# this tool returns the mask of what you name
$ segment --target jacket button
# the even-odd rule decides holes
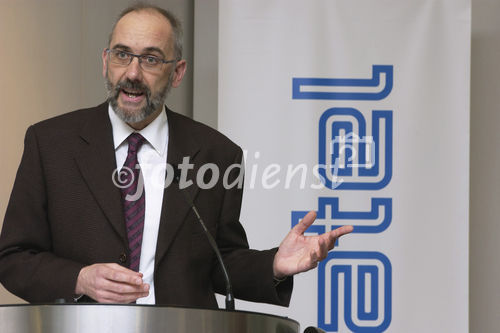
[[[124,263],[125,263],[127,259],[127,255],[125,253],[121,253],[119,257],[119,262],[123,264]]]

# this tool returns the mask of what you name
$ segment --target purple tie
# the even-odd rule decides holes
[[[146,139],[137,133],[133,133],[127,138],[128,144],[128,154],[122,169],[120,173],[124,179],[127,186],[121,188],[124,211],[130,254],[130,270],[139,271],[139,267],[143,235],[145,211],[145,196],[144,183],[137,156],[138,151]]]

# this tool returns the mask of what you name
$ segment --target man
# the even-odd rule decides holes
[[[286,236],[279,248],[265,251],[250,250],[239,219],[242,191],[238,186],[226,186],[222,180],[207,189],[201,189],[195,184],[184,189],[176,182],[167,185],[166,179],[173,174],[167,168],[153,168],[160,165],[180,166],[182,181],[195,180],[202,166],[212,163],[223,172],[228,170],[228,184],[235,184],[239,176],[232,167],[242,162],[242,150],[221,134],[203,125],[164,109],[164,101],[170,88],[179,86],[186,70],[186,61],[182,59],[181,28],[177,19],[164,9],[139,4],[124,10],[113,28],[108,48],[102,52],[103,73],[108,91],[108,102],[94,108],[80,110],[39,123],[29,128],[26,135],[24,152],[7,210],[0,240],[0,280],[8,290],[30,302],[51,302],[58,298],[109,303],[140,303],[216,307],[214,292],[225,293],[222,273],[200,225],[190,209],[189,200],[193,200],[222,254],[232,282],[235,296],[247,300],[287,305],[290,299],[293,275],[314,268],[333,246],[338,237],[351,231],[353,227],[343,227],[320,236],[306,237],[302,234],[314,220],[315,215],[312,211]]]

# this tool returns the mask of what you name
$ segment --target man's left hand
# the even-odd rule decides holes
[[[354,228],[351,226],[343,226],[336,229],[317,236],[305,236],[304,233],[310,225],[314,222],[316,215],[315,211],[310,211],[288,234],[282,242],[275,256],[273,264],[273,270],[275,278],[279,279],[312,269],[317,267],[319,261],[325,259],[329,251],[334,247],[335,243],[340,236],[350,233]]]

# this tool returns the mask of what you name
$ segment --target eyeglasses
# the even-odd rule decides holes
[[[122,66],[128,66],[132,61],[134,57],[137,57],[141,68],[146,71],[155,72],[161,71],[163,64],[173,63],[180,59],[169,60],[165,60],[153,55],[138,55],[125,51],[117,49],[107,49],[105,50],[108,54],[109,60],[114,64]]]

